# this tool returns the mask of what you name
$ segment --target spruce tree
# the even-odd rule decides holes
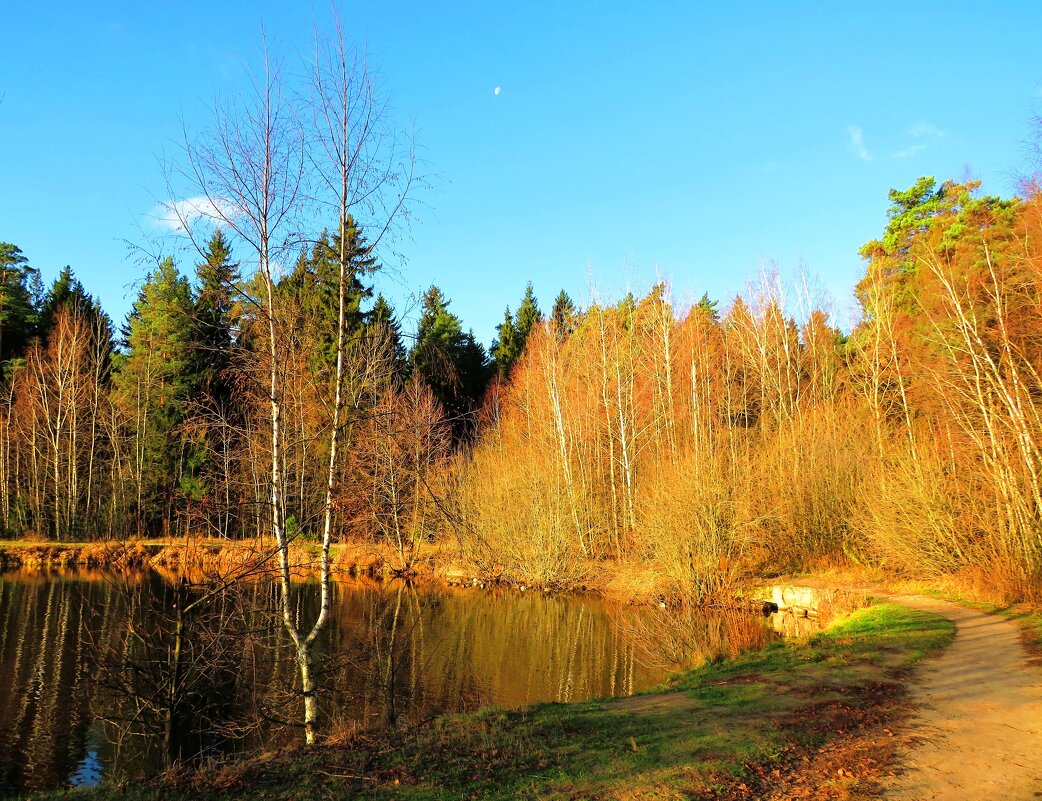
[[[40,280],[38,271],[31,267],[19,248],[13,244],[0,242],[0,362],[6,362],[13,358],[20,358],[24,353],[26,347],[38,331]]]
[[[175,512],[183,461],[182,437],[188,396],[199,381],[192,371],[194,361],[193,323],[194,303],[188,281],[178,271],[172,259],[167,258],[146,279],[124,327],[123,353],[119,358],[114,379],[116,401],[128,423],[134,447],[133,467],[137,486],[136,508],[139,532],[152,533],[168,529]]]
[[[477,408],[484,393],[489,378],[487,353],[471,332],[464,333],[460,319],[448,311],[449,301],[437,287],[432,286],[424,296],[415,343],[409,355],[409,369],[429,385],[452,422],[454,433],[459,439],[469,428],[472,414]]]
[[[521,351],[518,345],[519,333],[509,306],[505,312],[504,321],[497,327],[497,339],[493,342],[491,350],[494,367],[499,374],[505,377]]]
[[[279,283],[279,292],[296,304],[300,322],[300,335],[308,347],[313,349],[314,366],[320,370],[333,371],[336,359],[336,337],[339,309],[340,254],[341,250],[339,230],[332,235],[324,231],[310,249],[299,258],[293,272]],[[350,216],[346,228],[347,236],[346,254],[348,265],[345,298],[345,334],[348,341],[360,333],[365,323],[365,315],[361,305],[372,296],[372,289],[361,280],[378,270],[379,266],[362,232]]]
[[[395,319],[393,308],[383,295],[379,294],[376,299],[373,307],[366,316],[366,324],[373,336],[386,336],[389,340],[389,350],[392,361],[394,377],[400,382],[404,381],[407,376],[408,366],[407,352],[402,340],[400,323]]]
[[[523,353],[528,339],[536,324],[543,318],[531,282],[528,283],[516,315],[511,315],[509,307],[507,308],[504,321],[498,328],[498,336],[492,347],[493,363],[500,375],[507,376],[510,370]]]
[[[41,339],[46,340],[52,328],[59,309],[65,308],[80,316],[88,316],[95,304],[94,300],[75,276],[71,267],[67,265],[61,271],[48,290],[42,301],[39,318],[39,330]]]
[[[516,326],[520,338],[518,356],[520,356],[526,342],[535,326],[542,318],[542,314],[535,296],[532,283],[528,282],[523,298],[516,315]]]
[[[197,265],[196,272],[199,289],[194,302],[193,327],[192,335],[199,391],[223,406],[230,397],[230,372],[234,339],[235,291],[240,280],[239,265],[232,260],[231,248],[222,231],[218,230],[210,240],[204,260]]]
[[[186,402],[190,425],[186,425],[183,446],[184,456],[179,484],[184,497],[193,501],[207,501],[210,519],[223,536],[231,535],[236,516],[231,487],[231,467],[233,454],[240,441],[242,426],[247,412],[243,404],[235,400],[232,373],[235,361],[236,339],[237,295],[241,278],[238,264],[233,261],[230,244],[219,229],[211,238],[202,261],[195,266],[198,290],[195,296],[190,336],[191,353]]]
[[[550,324],[553,331],[558,337],[567,337],[574,331],[578,315],[578,311],[569,295],[562,289],[555,300],[550,317]]]
[[[75,276],[70,266],[65,266],[42,298],[37,329],[40,339],[45,343],[49,340],[59,313],[65,309],[87,322],[90,327],[93,339],[92,346],[98,354],[99,379],[107,383],[111,368],[111,358],[114,347],[114,331],[111,319],[103,309],[99,300],[89,294],[83,285]]]

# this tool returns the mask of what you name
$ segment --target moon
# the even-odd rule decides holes
[[[499,95],[501,91],[501,87],[497,85],[494,89],[494,95],[498,96]]]

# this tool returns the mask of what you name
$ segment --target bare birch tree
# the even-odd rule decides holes
[[[328,618],[330,605],[330,576],[329,553],[334,528],[335,504],[340,469],[340,440],[345,421],[345,361],[347,357],[346,296],[348,281],[353,272],[352,231],[355,217],[361,217],[369,234],[366,256],[384,240],[406,208],[405,203],[413,181],[415,163],[412,148],[396,136],[384,102],[379,96],[364,56],[348,46],[338,14],[334,16],[334,34],[328,40],[316,35],[315,64],[311,74],[312,145],[308,152],[315,172],[318,206],[335,212],[339,225],[336,352],[322,536],[321,563],[321,602],[319,616],[306,636],[291,632],[303,663],[311,659],[309,651]],[[308,743],[313,742],[318,711],[313,687],[305,687],[305,726]],[[372,350],[354,349],[371,360]]]
[[[201,243],[200,225],[228,230],[246,244],[255,257],[260,290],[254,312],[265,330],[271,467],[269,497],[284,626],[294,644],[304,703],[304,726],[307,743],[315,743],[320,715],[314,671],[314,646],[330,615],[330,548],[334,534],[343,433],[351,422],[348,406],[364,393],[345,389],[346,376],[372,376],[372,369],[348,369],[349,353],[365,360],[373,349],[349,348],[345,297],[354,272],[353,228],[359,219],[368,233],[367,255],[386,238],[406,212],[406,201],[414,180],[414,157],[410,141],[395,134],[385,103],[379,97],[364,58],[348,46],[338,18],[331,38],[316,36],[315,58],[302,91],[292,96],[266,43],[263,49],[263,71],[252,79],[250,93],[237,103],[215,106],[213,127],[198,138],[185,137],[185,167],[172,174],[187,180],[192,200],[169,203],[168,208],[195,242]],[[335,374],[332,381],[333,402],[328,409],[328,442],[320,567],[321,607],[310,627],[302,620],[292,588],[284,472],[284,386],[280,371],[283,360],[276,296],[276,263],[305,240],[300,231],[309,213],[324,215],[336,214],[339,231]]]
[[[270,451],[270,526],[275,540],[283,622],[295,645],[305,704],[305,729],[308,742],[314,741],[314,726],[317,716],[310,641],[299,633],[292,594],[282,470],[282,429],[283,387],[279,378],[280,348],[276,317],[274,269],[279,259],[299,239],[296,228],[305,194],[306,143],[299,117],[282,79],[280,64],[264,41],[262,71],[251,75],[249,90],[236,102],[214,102],[212,127],[194,138],[185,131],[184,164],[169,174],[183,181],[190,193],[189,200],[169,200],[167,209],[199,247],[206,231],[215,226],[229,232],[246,244],[254,257],[261,292],[254,309],[265,330]]]

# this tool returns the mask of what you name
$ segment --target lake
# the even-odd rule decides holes
[[[104,780],[144,777],[177,760],[251,751],[300,739],[300,696],[292,689],[296,673],[287,639],[275,615],[276,597],[273,586],[257,581],[190,607],[201,593],[151,572],[118,577],[95,574],[43,575],[17,572],[0,575],[0,795],[22,790],[95,784]],[[765,619],[740,612],[673,612],[625,605],[587,596],[549,596],[538,593],[353,582],[335,584],[333,615],[321,641],[320,676],[325,724],[339,734],[376,725],[414,725],[442,713],[467,711],[490,705],[510,709],[545,701],[576,701],[631,694],[660,683],[672,673],[718,655],[761,644],[774,635]],[[310,621],[317,610],[318,586],[300,585],[300,616]],[[180,619],[182,637],[173,637]]]

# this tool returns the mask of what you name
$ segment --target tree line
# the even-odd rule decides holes
[[[242,576],[255,575],[277,556],[277,603],[296,655],[307,740],[313,742],[319,721],[313,647],[330,614],[331,543],[346,540],[390,544],[403,574],[436,542],[492,577],[562,590],[598,582],[604,564],[635,594],[661,591],[687,603],[730,594],[745,575],[829,566],[858,566],[911,576],[951,577],[991,598],[1037,598],[1042,574],[1042,260],[1035,234],[1042,225],[1042,195],[1029,190],[1009,200],[980,194],[978,185],[922,179],[906,191],[892,190],[886,229],[861,250],[867,268],[855,291],[862,317],[848,333],[833,326],[826,311],[787,295],[780,279],[772,275],[724,308],[706,296],[682,309],[661,282],[645,294],[580,308],[563,291],[545,314],[529,283],[515,313],[508,309],[489,353],[463,325],[437,286],[425,293],[415,332],[406,338],[391,303],[372,290],[379,254],[350,214],[306,243],[283,275],[244,268],[229,235],[214,229],[189,279],[169,257],[149,272],[120,331],[67,267],[47,289],[17,247],[0,243],[0,516],[6,536],[56,540],[161,535],[253,538],[258,562],[196,585],[190,610],[207,608]],[[305,612],[300,590],[291,586],[290,544],[303,539],[321,543],[321,597]]]
[[[833,326],[824,310],[805,303],[798,323],[793,312],[799,304],[772,275],[723,311],[708,298],[679,311],[662,284],[646,295],[547,318],[537,327],[508,381],[493,384],[483,408],[482,435],[461,466],[458,499],[468,549],[489,567],[559,585],[580,584],[600,560],[620,561],[667,580],[679,597],[701,597],[732,588],[736,579],[751,572],[859,565],[904,575],[953,576],[992,597],[1037,596],[1042,576],[1042,423],[1040,255],[1037,244],[1042,199],[1033,190],[1011,199],[980,195],[978,184],[921,179],[906,191],[891,190],[887,226],[881,237],[861,248],[867,271],[855,289],[862,318],[847,334]]]
[[[846,334],[820,309],[806,308],[798,325],[780,282],[772,278],[722,311],[708,297],[679,311],[661,283],[645,295],[579,309],[563,292],[544,314],[530,284],[487,354],[435,286],[425,294],[418,325],[407,346],[388,300],[372,294],[371,279],[379,265],[360,228],[349,224],[343,474],[338,484],[336,538],[392,542],[405,568],[426,543],[443,537],[491,572],[561,586],[582,583],[599,559],[650,565],[684,592],[707,593],[751,568],[856,563],[915,573],[963,574],[1016,595],[1036,588],[1042,563],[1042,385],[1039,374],[1042,303],[1035,238],[1042,201],[1034,194],[1008,199],[980,195],[977,186],[923,178],[907,191],[892,191],[888,227],[862,250],[867,269],[856,290],[862,319]],[[120,333],[67,267],[47,291],[15,246],[1,245],[3,392],[0,426],[0,512],[7,535],[61,539],[192,532],[227,537],[265,535],[270,525],[263,418],[265,358],[256,277],[244,279],[225,235],[216,232],[191,281],[168,259],[149,274]],[[290,536],[314,536],[325,505],[324,475],[335,353],[338,234],[321,233],[274,288],[285,426],[280,457]]]
[[[805,307],[798,323],[780,282],[770,277],[724,310],[708,298],[679,310],[662,283],[645,295],[579,309],[564,292],[544,314],[530,284],[487,354],[435,286],[425,294],[416,331],[406,342],[391,305],[370,287],[378,258],[352,219],[347,227],[343,439],[346,455],[337,484],[333,537],[393,543],[405,569],[428,542],[445,538],[490,572],[562,587],[585,582],[600,559],[650,566],[684,593],[706,594],[753,568],[855,563],[914,573],[961,574],[1016,595],[1034,591],[1042,568],[1042,383],[1039,376],[1042,303],[1035,238],[1042,202],[1035,193],[1008,199],[980,195],[977,185],[922,179],[907,191],[892,191],[887,229],[862,249],[867,269],[856,290],[862,318],[849,333],[834,327],[823,309]],[[16,246],[0,245],[3,390],[0,418],[0,513],[6,534],[57,539],[192,533],[235,538],[269,534],[266,356],[257,276],[243,277],[226,235],[215,232],[190,281],[169,258],[149,273],[118,336],[109,318],[67,267],[47,290]],[[273,286],[279,354],[275,372],[283,397],[280,467],[290,537],[317,537],[324,509],[336,344],[339,234],[322,232]]]
[[[67,266],[46,290],[39,273],[16,246],[0,242],[0,355],[3,367],[3,418],[0,422],[0,511],[6,536],[67,540],[194,533],[230,538],[266,534],[265,476],[257,461],[262,450],[256,417],[264,400],[255,383],[263,348],[255,278],[244,278],[227,237],[218,229],[189,277],[168,257],[148,273],[120,330]],[[401,525],[399,518],[416,503],[413,485],[475,433],[475,414],[490,377],[502,368],[450,310],[450,301],[434,286],[423,297],[417,330],[406,339],[388,299],[373,294],[372,279],[380,265],[354,220],[348,223],[349,272],[345,311],[351,417],[352,489],[336,502],[350,511],[338,536],[377,536]],[[321,443],[336,352],[339,235],[322,232],[274,287],[282,357],[278,369],[289,401],[284,467],[285,489],[301,512],[291,523],[296,534],[308,534],[322,510]]]

